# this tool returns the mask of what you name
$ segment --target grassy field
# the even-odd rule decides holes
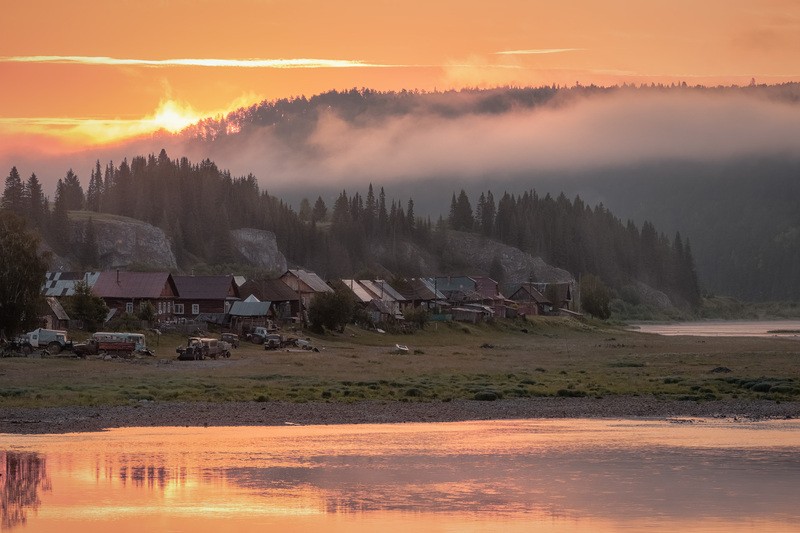
[[[87,360],[62,357],[0,359],[0,405],[11,407],[86,405],[122,405],[145,401],[228,401],[353,402],[365,399],[408,401],[446,401],[454,399],[485,399],[545,396],[651,396],[691,401],[762,398],[780,401],[800,399],[800,342],[791,339],[667,337],[631,332],[604,324],[564,318],[539,318],[525,322],[499,322],[491,325],[429,324],[425,331],[410,335],[392,336],[349,327],[343,335],[310,336],[320,351],[266,351],[258,346],[245,343],[225,360],[176,361],[174,349],[186,339],[170,335],[149,341],[157,356],[137,359]],[[408,346],[409,354],[391,353],[396,343]]]

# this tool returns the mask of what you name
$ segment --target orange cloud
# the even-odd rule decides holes
[[[190,66],[195,67],[248,68],[273,68],[278,69],[309,68],[378,68],[401,67],[405,65],[395,65],[368,63],[360,60],[318,59],[310,58],[282,59],[235,59],[191,58],[167,59],[162,60],[142,59],[116,58],[101,56],[67,56],[43,55],[41,56],[12,56],[0,57],[0,62],[13,63],[41,63],[119,66],[170,67]]]

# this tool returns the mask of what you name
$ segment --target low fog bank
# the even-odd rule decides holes
[[[186,143],[175,148],[195,161],[208,157],[237,176],[253,172],[264,187],[276,193],[320,188],[363,185],[369,182],[390,186],[394,183],[422,182],[451,175],[464,182],[489,184],[497,177],[530,173],[567,174],[658,161],[716,162],[745,157],[790,155],[800,152],[800,106],[738,95],[653,94],[633,95],[622,93],[581,99],[567,106],[547,106],[498,114],[467,114],[453,118],[413,114],[389,118],[376,123],[353,125],[331,111],[321,114],[312,133],[299,142],[295,139],[290,143],[274,133],[273,128],[263,128],[210,143]]]
[[[280,125],[237,124],[233,129],[242,130],[208,141],[165,135],[108,148],[45,158],[34,153],[1,156],[4,168],[16,165],[24,177],[35,171],[47,190],[52,191],[54,182],[72,168],[86,184],[95,159],[104,163],[165,150],[172,159],[185,156],[195,163],[208,158],[235,176],[254,174],[264,190],[291,197],[317,194],[317,190],[365,189],[369,182],[392,189],[428,190],[430,182],[450,178],[466,186],[478,184],[485,189],[511,176],[559,175],[563,178],[662,161],[722,162],[743,158],[800,154],[800,107],[790,99],[765,98],[756,93],[699,92],[676,89],[601,92],[573,98],[556,98],[545,104],[490,113],[462,106],[456,114],[433,113],[422,107],[399,113],[366,113],[345,120],[333,105],[315,110],[312,122],[288,115]]]

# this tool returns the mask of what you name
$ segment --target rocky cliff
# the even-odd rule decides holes
[[[550,265],[540,258],[524,252],[514,247],[474,234],[448,230],[446,242],[442,244],[448,249],[437,252],[452,265],[441,270],[439,258],[409,242],[401,241],[392,244],[378,243],[372,246],[371,251],[377,261],[388,264],[395,262],[401,262],[406,270],[416,272],[422,276],[445,275],[489,275],[494,257],[498,258],[503,269],[503,285],[507,287],[517,286],[528,281],[532,278],[539,282],[569,282],[574,280],[572,274],[565,270]]]
[[[172,270],[177,268],[176,259],[169,240],[164,231],[145,222],[130,218],[100,213],[70,212],[69,218],[72,242],[83,242],[89,219],[92,220],[100,263],[99,268],[104,269],[125,268],[131,265],[144,265],[148,267]],[[73,253],[66,259],[74,259],[77,254]]]
[[[287,262],[285,257],[278,248],[275,234],[270,231],[246,228],[231,231],[233,245],[248,263],[261,268],[281,274],[287,270]]]
[[[455,231],[449,231],[448,235],[447,244],[465,263],[479,271],[488,273],[495,258],[498,258],[503,269],[504,278],[503,283],[508,286],[518,285],[527,282],[532,278],[539,282],[569,282],[574,280],[573,275],[568,271],[549,265],[539,257],[535,257],[516,248],[475,234]]]

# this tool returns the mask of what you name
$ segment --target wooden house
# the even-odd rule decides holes
[[[306,313],[314,296],[320,293],[333,292],[332,288],[313,272],[299,269],[289,269],[279,279],[295,292],[299,298],[300,308],[299,312],[301,316]]]
[[[176,318],[196,319],[199,314],[226,314],[234,302],[239,300],[239,291],[233,277],[229,275],[207,275],[205,276],[172,276],[178,292],[173,311]]]
[[[259,280],[248,280],[239,286],[239,294],[243,300],[253,295],[259,301],[267,301],[272,302],[272,310],[276,319],[280,321],[288,321],[294,316],[298,316],[300,311],[300,296],[285,283],[279,279],[261,279]]]
[[[102,297],[110,309],[117,309],[116,315],[124,313],[133,314],[148,303],[152,305],[158,320],[171,320],[174,316],[174,305],[178,296],[178,292],[171,274],[167,272],[130,272],[117,270],[101,272],[92,288],[92,292],[97,296]]]
[[[514,301],[518,306],[519,313],[526,315],[541,315],[549,313],[552,309],[553,303],[549,300],[536,288],[536,284],[528,282],[523,284],[510,296],[510,300]]]

